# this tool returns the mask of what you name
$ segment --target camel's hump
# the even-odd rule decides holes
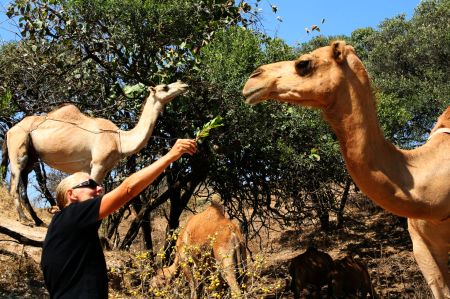
[[[118,130],[117,126],[110,121],[102,118],[94,118],[86,115],[81,112],[76,106],[71,104],[67,104],[50,112],[47,116],[48,119],[61,120],[59,121],[69,122],[73,124],[76,124],[80,126],[90,128],[93,124],[98,128],[106,130]]]
[[[67,104],[54,110],[49,113],[48,113],[47,117],[50,118],[60,120],[64,120],[74,122],[82,122],[88,118],[90,118],[89,117],[83,114],[76,106],[71,104]]]

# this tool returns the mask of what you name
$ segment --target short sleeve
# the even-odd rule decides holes
[[[62,225],[71,227],[76,226],[80,229],[97,224],[99,221],[99,210],[102,197],[95,197],[95,198],[80,202],[73,203],[65,208],[60,212],[65,220],[58,225]]]

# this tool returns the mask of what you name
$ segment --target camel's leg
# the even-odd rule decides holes
[[[20,128],[13,127],[6,133],[8,134],[7,139],[8,152],[10,163],[11,178],[10,179],[10,193],[13,198],[15,206],[19,216],[19,221],[29,224],[31,221],[26,217],[20,204],[21,200],[20,187],[22,175],[22,171],[26,168],[28,161],[28,134]]]
[[[448,266],[449,239],[450,229],[446,223],[435,224],[429,221],[417,219],[408,219],[408,228],[412,240],[414,256],[433,294],[436,299],[446,298],[450,298],[450,278]]]
[[[236,298],[241,296],[241,290],[237,281],[236,264],[235,258],[234,254],[235,254],[234,250],[227,251],[219,251],[219,258],[221,261],[221,265],[222,269],[221,270],[223,277],[229,286],[232,294],[232,298]]]
[[[188,265],[184,267],[183,268],[183,272],[185,276],[188,281],[189,286],[190,290],[190,299],[196,299],[198,298],[197,293],[198,284],[193,272],[194,272],[193,265]]]
[[[21,175],[19,170],[16,170],[11,167],[10,191],[10,193],[14,201],[14,204],[18,213],[19,217],[19,221],[25,223],[29,224],[31,221],[25,214],[23,211],[21,203],[23,200],[21,199],[20,190],[21,178],[20,180]]]
[[[34,221],[34,222],[36,226],[40,226],[44,224],[44,222],[38,217],[30,203],[29,199],[27,195],[28,177],[29,173],[29,169],[24,169],[26,170],[23,170],[21,175],[22,187],[22,193],[20,197],[22,199],[22,203],[28,211]]]
[[[103,167],[98,163],[92,163],[91,166],[90,175],[98,184],[102,185],[104,179],[107,173],[105,167]]]

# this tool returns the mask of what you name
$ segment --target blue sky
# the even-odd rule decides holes
[[[318,34],[316,31],[308,34],[304,28],[314,25],[319,25],[322,34],[326,36],[343,34],[350,35],[355,29],[367,27],[372,27],[376,29],[379,24],[387,18],[391,18],[404,13],[409,20],[413,15],[415,8],[420,4],[420,0],[344,0],[346,1],[314,0],[305,1],[299,0],[261,0],[264,14],[264,27],[267,33],[271,36],[276,36],[282,38],[289,45],[294,46],[298,43],[305,42]],[[276,5],[278,10],[276,14],[270,12],[268,4]],[[282,21],[277,21],[277,17],[280,17]],[[323,18],[325,22],[321,24]]]
[[[271,36],[279,37],[286,41],[289,45],[294,46],[299,42],[305,42],[318,34],[315,30],[308,35],[304,27],[310,27],[315,24],[320,26],[321,32],[324,36],[341,34],[350,35],[352,31],[359,28],[368,27],[376,28],[380,22],[387,18],[391,18],[400,14],[405,14],[409,20],[413,14],[415,9],[420,2],[419,0],[347,0],[343,1],[329,0],[261,0],[262,15],[264,30]],[[6,41],[20,38],[11,31],[15,31],[17,27],[7,19],[5,14],[8,0],[0,0],[0,41]],[[271,10],[269,5],[275,5],[278,11],[275,15]],[[325,19],[325,23],[321,24],[321,19]],[[276,19],[281,18],[281,22]]]

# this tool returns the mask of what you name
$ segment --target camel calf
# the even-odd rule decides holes
[[[157,275],[152,280],[152,286],[158,286],[169,281],[175,275],[179,268],[180,264],[186,265],[181,268],[189,283],[192,299],[197,298],[200,287],[199,283],[194,274],[198,268],[202,253],[205,254],[207,248],[212,248],[212,256],[219,265],[219,269],[223,278],[227,283],[235,296],[240,296],[241,290],[237,279],[243,280],[246,266],[246,252],[243,237],[237,225],[225,217],[223,205],[213,202],[204,212],[191,217],[178,237],[175,248],[176,252],[174,263],[170,266],[159,270]]]
[[[346,298],[351,296],[355,296],[358,298],[367,298],[367,294],[370,298],[374,298],[375,294],[366,265],[350,256],[347,256],[334,262],[334,268],[331,274],[332,288],[333,298]]]
[[[318,250],[313,247],[309,247],[305,252],[292,259],[289,269],[289,272],[292,278],[290,287],[294,294],[295,299],[301,298],[300,297],[302,290],[312,286],[314,294],[315,296],[320,297],[321,288],[327,284],[330,291],[330,273],[333,267],[333,259],[326,253]]]

